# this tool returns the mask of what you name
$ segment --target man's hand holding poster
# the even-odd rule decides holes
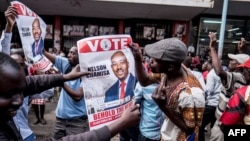
[[[32,68],[36,70],[43,71],[47,71],[52,65],[52,64],[45,56],[44,57],[42,52],[44,47],[44,39],[46,32],[46,25],[44,22],[38,15],[23,4],[17,1],[14,1],[10,3],[17,8],[18,12],[18,17],[16,20],[18,29],[22,43],[23,48],[26,59]]]
[[[77,42],[81,71],[91,71],[92,73],[86,77],[83,78],[83,88],[85,101],[88,113],[88,118],[90,126],[90,129],[96,129],[108,124],[109,124],[119,118],[124,110],[132,106],[133,105],[133,101],[135,81],[135,72],[133,55],[128,46],[132,41],[130,35],[109,35],[105,36],[101,36],[91,37],[80,40]]]

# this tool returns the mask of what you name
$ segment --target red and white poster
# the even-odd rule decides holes
[[[22,43],[22,45],[26,59],[30,66],[31,67],[36,70],[43,71],[43,72],[48,70],[52,65],[52,63],[44,56],[42,52],[44,47],[44,40],[46,33],[46,25],[44,21],[34,12],[26,6],[20,2],[16,1],[14,1],[10,4],[16,7],[18,11],[18,17],[16,20],[17,25],[20,36]]]
[[[99,36],[91,37],[80,40],[77,42],[81,71],[91,71],[91,74],[83,78],[83,85],[84,95],[90,128],[91,130],[99,128],[103,126],[111,123],[120,117],[124,110],[130,107],[134,104],[133,99],[134,95],[135,77],[134,58],[132,53],[128,46],[132,42],[131,35],[107,35],[105,36]]]

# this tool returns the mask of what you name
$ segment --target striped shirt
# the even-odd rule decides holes
[[[216,109],[216,113],[215,113],[217,120],[218,122],[222,114],[222,112],[224,112],[226,108],[227,104],[229,100],[229,99],[235,90],[245,85],[247,85],[245,78],[241,73],[237,72],[225,72],[227,73],[227,77],[226,82],[225,84],[222,83],[224,87],[223,87],[222,91],[219,96],[219,103]]]

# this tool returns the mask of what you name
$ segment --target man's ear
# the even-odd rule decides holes
[[[167,71],[170,72],[171,72],[175,70],[175,66],[171,64],[170,63],[167,67]]]

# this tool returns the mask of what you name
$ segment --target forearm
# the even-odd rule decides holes
[[[5,27],[5,32],[8,33],[12,33],[13,26],[7,23]]]
[[[57,56],[48,52],[44,49],[43,48],[43,53],[45,57],[49,59],[52,63],[55,63],[56,57]]]
[[[120,132],[124,129],[125,129],[126,125],[126,123],[121,120],[121,118],[118,119],[118,120],[113,123],[109,125],[108,126],[111,136],[112,137],[116,135],[116,134]]]
[[[84,133],[73,135],[69,135],[62,138],[58,140],[50,138],[49,141],[74,141],[72,140],[77,141],[110,141],[111,137],[109,129],[108,130],[107,126],[105,126],[96,130],[88,131]]]
[[[56,86],[62,86],[64,81],[63,75],[57,74],[53,74],[51,75],[42,75],[30,76],[26,76],[26,85],[23,91],[25,95],[32,95],[38,93],[40,93],[48,89],[52,88]]]
[[[63,88],[71,98],[77,101],[81,100],[83,96],[83,88],[80,87],[79,90],[76,91],[71,88],[65,83],[64,82]]]
[[[215,71],[217,75],[223,78],[225,77],[226,73],[223,69],[220,62],[218,55],[215,49],[216,48],[210,48],[211,50],[210,49],[211,52],[212,64]]]

